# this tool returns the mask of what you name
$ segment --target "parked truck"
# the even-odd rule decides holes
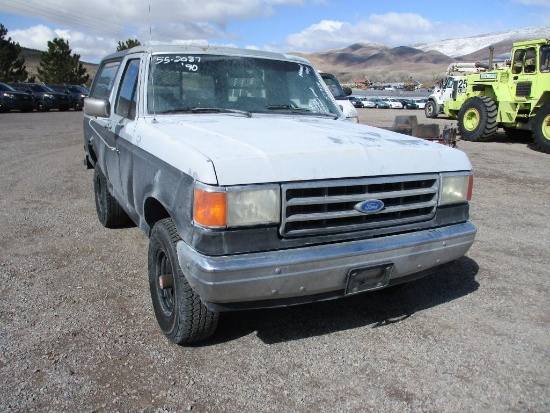
[[[349,296],[367,291],[397,286],[439,270],[442,266],[463,256],[474,242],[477,227],[468,219],[473,180],[472,168],[465,152],[410,136],[347,121],[322,78],[307,60],[289,55],[228,48],[180,46],[141,46],[109,55],[101,61],[84,106],[83,135],[86,167],[93,169],[96,212],[101,225],[110,228],[135,224],[149,237],[148,278],[153,308],[160,330],[174,343],[185,344],[205,339],[215,332],[220,312],[293,305]],[[117,286],[126,284],[123,267],[115,276]]]
[[[457,93],[460,94],[466,92],[466,74],[471,73],[478,73],[486,70],[488,65],[478,62],[461,62],[449,64],[444,76],[440,81],[439,85],[429,97],[424,108],[426,118],[436,118],[439,114],[444,113],[445,102],[451,100]],[[446,114],[453,119],[457,116]]]
[[[490,139],[500,126],[511,137],[533,135],[535,147],[542,152],[550,153],[550,39],[538,39],[514,43],[511,54],[511,59],[507,67],[474,74],[467,75],[466,92],[445,103],[448,110],[457,114],[458,124],[461,139],[469,141],[478,141]]]
[[[345,117],[351,122],[358,123],[359,119],[358,112],[355,107],[349,99],[352,93],[351,88],[347,87],[342,87],[335,75],[325,72],[320,71],[319,73],[321,77],[328,87],[339,106]]]

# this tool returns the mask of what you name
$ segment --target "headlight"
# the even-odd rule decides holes
[[[3,96],[6,98],[13,99],[14,97],[14,95],[9,93],[3,93]]]
[[[444,205],[467,202],[471,199],[473,183],[473,175],[470,173],[456,175],[448,174],[442,175],[441,184],[441,191],[439,205]]]
[[[198,184],[194,191],[194,208],[193,212],[194,220],[197,224],[207,227],[219,228],[270,224],[279,222],[280,206],[280,192],[278,187],[238,187],[218,188]]]
[[[53,98],[54,96],[50,94],[44,94],[43,97],[46,98]]]

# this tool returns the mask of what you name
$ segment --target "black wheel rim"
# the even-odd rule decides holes
[[[161,284],[160,277],[168,274],[173,275],[172,267],[169,258],[163,250],[159,250],[157,253],[155,271],[155,287],[159,304],[162,311],[165,317],[170,317],[175,309],[174,287],[168,287],[162,288]]]

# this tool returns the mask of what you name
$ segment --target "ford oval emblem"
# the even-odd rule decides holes
[[[366,214],[370,214],[378,212],[384,209],[384,204],[381,200],[377,200],[375,199],[373,200],[367,200],[359,203],[354,206],[354,209],[359,212]]]

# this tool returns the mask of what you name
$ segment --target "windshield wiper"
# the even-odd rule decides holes
[[[306,113],[311,116],[332,117],[330,118],[338,119],[338,115],[332,114],[333,113],[328,113],[312,112],[310,109],[297,107],[293,105],[287,104],[282,104],[278,105],[267,105],[265,109],[272,110],[287,110],[293,113]]]
[[[286,104],[279,104],[275,105],[271,104],[273,105],[267,105],[265,108],[269,110],[288,110],[296,113],[311,112],[311,110],[307,108],[300,108],[292,105]]]
[[[164,114],[187,113],[232,113],[241,114],[246,116],[250,118],[252,115],[251,113],[246,111],[235,109],[220,108],[210,107],[185,107],[181,108],[175,108],[157,112],[159,114]]]

